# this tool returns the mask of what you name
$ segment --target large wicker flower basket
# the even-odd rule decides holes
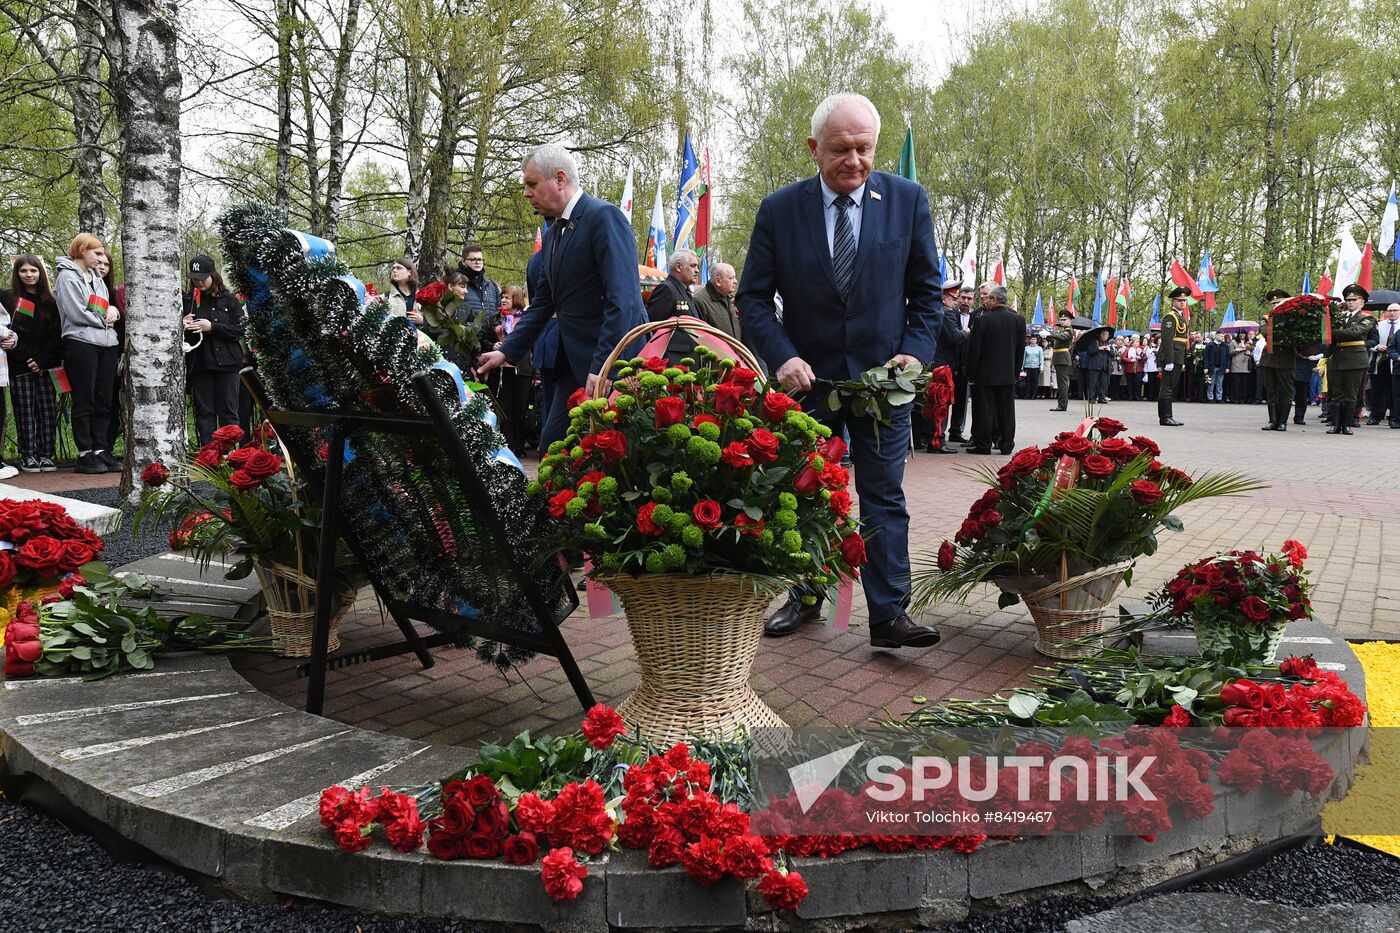
[[[618,575],[598,578],[620,597],[635,647],[641,676],[640,685],[617,708],[629,726],[635,725],[646,738],[663,748],[692,736],[725,737],[747,728],[786,725],[758,696],[748,683],[772,593],[757,588],[737,575],[692,576],[680,574]]]
[[[1073,576],[1069,576],[1067,564],[1062,563],[1060,580],[1020,593],[1028,608],[1039,635],[1035,648],[1040,653],[1056,659],[1077,659],[1094,655],[1102,643],[1071,644],[1077,640],[1089,638],[1103,631],[1109,620],[1108,608],[1133,561],[1129,560],[1094,568]]]
[[[296,568],[278,563],[254,560],[254,569],[262,588],[269,615],[271,630],[280,653],[287,657],[306,657],[311,654],[316,604],[316,581]],[[331,615],[328,651],[334,651],[341,647],[337,629],[357,595],[352,589],[338,593],[339,600]]]

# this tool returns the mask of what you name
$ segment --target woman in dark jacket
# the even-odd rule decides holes
[[[6,351],[21,468],[25,472],[51,472],[57,469],[54,459],[57,425],[55,386],[48,371],[63,364],[63,347],[58,311],[44,263],[37,255],[23,254],[13,262],[10,288],[0,293],[0,304],[10,311],[12,329],[18,338],[17,344]]]
[[[210,443],[214,431],[220,427],[239,424],[239,373],[243,365],[242,340],[245,328],[242,308],[235,295],[226,288],[210,256],[197,256],[190,264],[191,291],[184,296],[184,322],[188,382],[194,405],[196,429],[201,446]]]

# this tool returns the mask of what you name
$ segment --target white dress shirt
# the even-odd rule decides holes
[[[834,255],[834,238],[836,218],[838,211],[834,203],[838,196],[819,175],[819,182],[822,194],[824,210],[825,229],[829,255]],[[855,202],[845,211],[850,221],[855,244],[859,247],[863,206],[863,198],[866,185],[862,185],[849,195]]]

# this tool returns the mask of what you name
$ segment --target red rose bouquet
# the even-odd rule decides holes
[[[443,282],[434,282],[420,288],[415,296],[416,306],[423,315],[427,331],[441,347],[454,352],[469,360],[474,360],[480,349],[480,331],[478,327],[466,325],[457,319],[455,308],[460,303],[455,294]]]
[[[312,579],[317,575],[319,506],[306,498],[303,483],[286,468],[283,458],[269,449],[276,435],[262,426],[247,439],[239,426],[225,426],[214,432],[211,440],[188,462],[173,469],[154,463],[141,472],[147,490],[136,515],[135,528],[152,519],[172,524],[171,546],[190,550],[206,564],[215,554],[231,552],[241,558],[226,575],[233,580],[248,576],[257,561],[293,566]],[[350,585],[352,560],[341,542],[337,554],[338,578],[345,588]]]
[[[1256,552],[1236,550],[1212,556],[1183,567],[1172,580],[1148,598],[1154,609],[1169,616],[1168,625],[1194,625],[1201,656],[1238,663],[1270,663],[1289,621],[1313,617],[1305,562],[1307,550],[1300,542],[1290,539],[1284,543],[1281,554],[1262,555]]]
[[[1182,522],[1172,513],[1186,503],[1207,497],[1237,494],[1260,486],[1236,473],[1193,477],[1158,460],[1160,449],[1149,437],[1122,437],[1126,426],[1110,418],[1099,418],[1075,432],[1061,433],[1048,447],[1025,447],[997,472],[983,472],[989,489],[973,504],[955,537],[940,546],[934,564],[915,572],[916,598],[923,604],[939,598],[964,598],[978,583],[999,578],[1021,578],[1039,587],[1060,576],[1064,566],[1073,574],[1155,552],[1159,529],[1181,530]],[[1005,591],[1001,605],[1012,605],[1020,597]]]
[[[1268,312],[1264,323],[1266,339],[1270,348],[1274,350],[1299,350],[1325,341],[1328,327],[1328,301],[1319,295],[1305,294],[1285,300]]]
[[[61,505],[37,500],[6,500],[0,500],[0,588],[5,591],[4,607],[0,611],[0,628],[9,620],[22,600],[38,601],[43,596],[54,591],[64,579],[100,557],[104,543],[99,535],[77,523]]]
[[[620,363],[613,398],[600,401],[574,396],[570,434],[550,447],[529,492],[547,499],[551,513],[565,525],[564,545],[585,551],[605,573],[736,573],[768,578],[776,584],[807,581],[822,585],[834,582],[840,572],[854,574],[865,561],[864,543],[851,510],[847,471],[840,462],[846,446],[784,393],[759,382],[758,374],[701,346],[693,359],[674,366],[656,358]]]

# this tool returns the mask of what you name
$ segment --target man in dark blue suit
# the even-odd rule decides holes
[[[522,163],[524,195],[541,216],[558,218],[544,238],[541,275],[522,320],[500,347],[480,355],[477,370],[484,373],[527,354],[552,317],[557,317],[560,357],[556,359],[553,395],[547,406],[547,420],[541,431],[541,447],[564,438],[569,425],[567,399],[581,386],[591,393],[599,380],[608,381],[608,374],[601,372],[605,360],[628,331],[645,321],[635,246],[631,226],[618,207],[585,194],[579,187],[577,165],[571,154],[562,146],[548,143],[533,150]]]
[[[818,176],[785,187],[766,198],[758,209],[737,301],[746,336],[785,388],[812,392],[805,408],[837,432],[848,429],[862,520],[870,532],[869,563],[862,574],[874,647],[927,647],[940,640],[935,628],[916,625],[907,614],[910,590],[909,519],[902,487],[904,463],[910,442],[910,404],[898,407],[889,426],[842,411],[828,413],[822,382],[853,379],[869,368],[889,364],[931,363],[942,318],[938,262],[927,196],[918,184],[871,170],[881,120],[872,103],[860,95],[842,94],[825,99],[813,115],[809,148],[818,166]],[[796,592],[764,628],[770,636],[786,635],[822,616],[820,602],[805,604]],[[784,311],[781,322],[777,316],[774,294],[781,294]]]

